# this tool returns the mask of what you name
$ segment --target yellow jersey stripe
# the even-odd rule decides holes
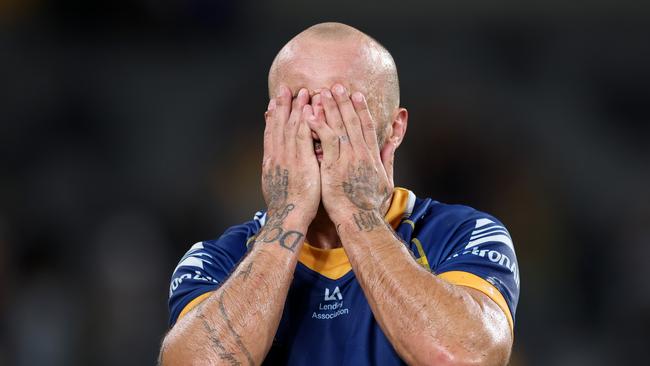
[[[342,277],[352,269],[351,265],[343,247],[331,249],[322,249],[311,246],[306,240],[299,254],[299,261],[308,268],[330,279],[335,280]],[[391,204],[385,216],[385,220],[395,229],[399,226],[400,222],[404,215],[409,202],[409,192],[407,189],[396,187],[393,193]]]
[[[416,246],[420,257],[417,260],[423,267],[430,271],[431,271],[431,267],[430,266],[422,245],[418,238],[412,238],[411,240]]]
[[[311,246],[305,241],[299,254],[299,261],[308,268],[330,279],[335,280],[342,277],[352,269],[351,265],[343,247],[331,249],[322,249]],[[399,226],[400,222],[404,215],[409,203],[409,190],[397,186],[394,191],[389,209],[384,219],[395,229]],[[178,318],[179,319],[210,295],[212,291],[195,298],[184,307]],[[255,237],[252,237],[247,240],[247,247]]]
[[[342,277],[351,270],[351,265],[343,247],[331,249],[322,249],[314,247],[305,242],[299,254],[298,260],[304,265],[310,269],[330,279],[335,280]]]
[[[212,291],[205,293],[198,296],[188,303],[179,314],[177,321],[204,300],[208,297],[214,292]]]
[[[510,311],[505,299],[496,287],[484,279],[475,275],[474,274],[462,271],[449,271],[437,275],[437,277],[442,279],[452,284],[469,287],[477,290],[483,293],[493,300],[502,310],[506,314],[512,332],[514,328],[514,322]]]

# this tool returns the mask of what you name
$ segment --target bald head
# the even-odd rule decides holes
[[[366,95],[371,113],[379,126],[380,142],[384,141],[382,133],[394,110],[399,107],[399,85],[396,67],[393,59],[389,52],[373,38],[354,28],[340,23],[321,23],[304,30],[288,42],[276,56],[269,71],[268,84],[270,96],[274,96],[280,84],[286,84],[295,94],[301,88],[306,88],[312,93],[324,88],[329,88],[335,83],[341,83],[352,92],[359,91]]]

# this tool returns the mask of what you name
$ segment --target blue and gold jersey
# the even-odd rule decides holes
[[[299,255],[299,259],[273,345],[265,361],[266,364],[309,365],[338,365],[403,364],[375,319],[343,248],[322,250],[305,243]],[[445,204],[429,199],[417,198],[411,191],[396,187],[386,219],[408,246],[419,264],[437,276],[453,284],[471,287],[484,293],[497,303],[513,326],[519,291],[519,272],[513,244],[509,232],[496,218],[466,206]],[[195,243],[177,265],[172,276],[169,293],[170,325],[207,297],[226,280],[237,264],[246,254],[253,237],[265,223],[265,214],[259,211],[253,220],[230,228],[218,239]]]

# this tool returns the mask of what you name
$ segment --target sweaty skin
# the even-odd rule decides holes
[[[392,161],[396,145],[388,149],[382,160],[377,142],[376,127],[363,94],[358,92],[351,94],[341,85],[336,83],[330,91],[321,92],[326,118],[319,120],[309,119],[310,126],[317,131],[323,142],[323,159],[321,165],[322,198],[324,207],[335,226],[356,275],[377,321],[402,359],[410,365],[503,365],[508,361],[512,339],[507,318],[498,305],[482,293],[473,289],[452,285],[436,277],[415,262],[408,249],[384,219],[385,205],[393,189],[391,164],[385,164],[386,159]]]
[[[291,91],[285,87],[280,87],[276,98],[271,100],[266,116],[266,126],[264,138],[264,154],[262,172],[262,187],[267,206],[267,222],[256,237],[251,251],[222,286],[178,321],[164,339],[160,357],[160,365],[260,365],[270,348],[282,315],[282,311],[308,226],[315,216],[320,200],[320,175],[306,118],[312,113],[308,93],[304,88],[292,102]]]
[[[269,88],[273,93],[266,116],[262,186],[268,209],[266,224],[256,238],[252,249],[227,280],[196,307],[181,318],[165,337],[160,356],[162,365],[217,365],[261,364],[268,352],[280,320],[300,249],[306,236],[312,246],[328,249],[343,246],[378,323],[402,359],[410,365],[501,365],[507,364],[512,344],[512,333],[506,315],[488,296],[471,288],[449,284],[421,267],[384,219],[393,189],[393,157],[406,132],[408,114],[399,104],[396,70],[392,58],[377,42],[353,28],[338,23],[326,23],[312,27],[295,37],[278,54],[269,73]]]

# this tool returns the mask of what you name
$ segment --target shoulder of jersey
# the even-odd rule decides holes
[[[423,199],[417,198],[411,216],[403,220],[402,224],[409,223],[411,232],[419,238],[428,237],[435,238],[434,242],[459,240],[463,236],[467,242],[468,248],[493,239],[506,245],[515,251],[508,232],[504,225],[494,216],[465,205],[441,203],[428,198]]]
[[[263,214],[259,212],[255,214],[253,219],[237,225],[232,226],[225,230],[223,234],[217,238],[203,241],[194,244],[193,249],[197,246],[206,251],[219,250],[226,251],[233,254],[244,254],[247,250],[248,246],[263,224],[259,221]]]
[[[482,219],[491,220],[496,220],[493,216],[475,209],[469,206],[458,204],[448,204],[433,200],[429,198],[421,198],[417,197],[412,213],[409,218],[414,224],[413,226],[417,227],[434,220],[444,227],[451,229],[469,221]],[[479,221],[480,225],[483,221]]]

